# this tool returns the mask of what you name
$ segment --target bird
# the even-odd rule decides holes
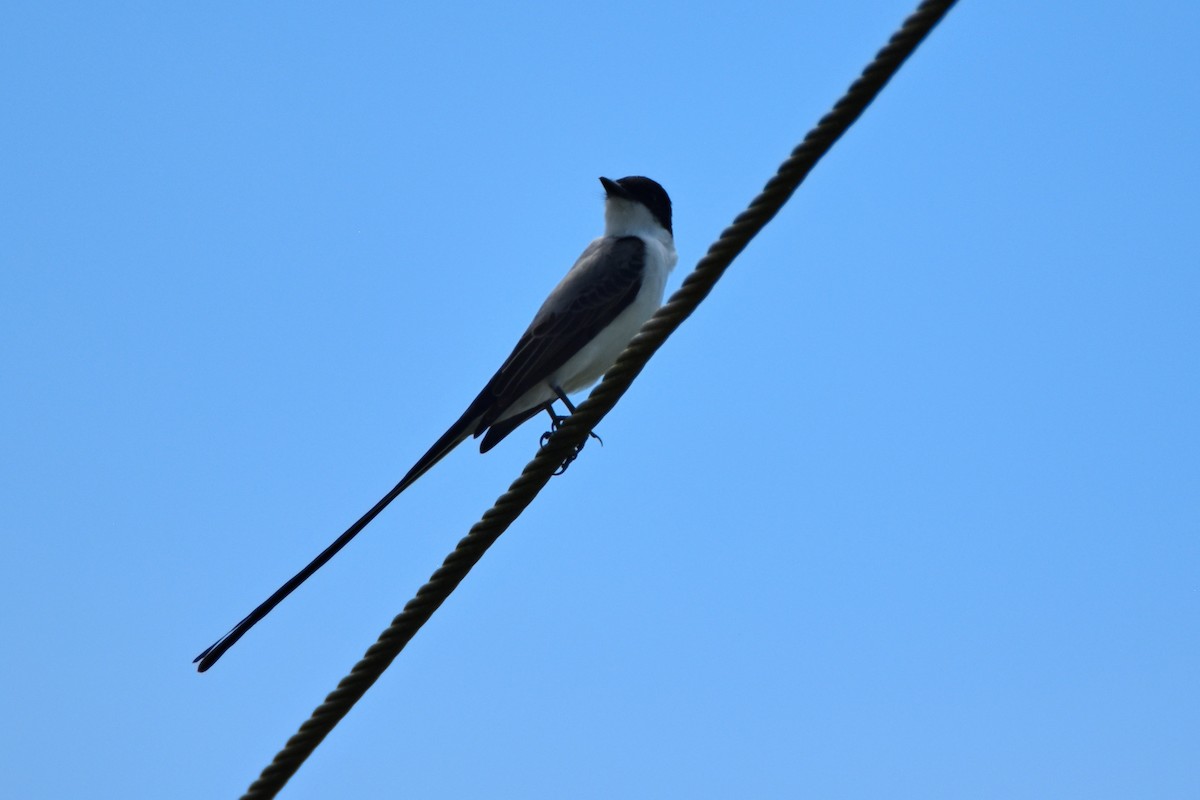
[[[644,176],[629,176],[616,180],[600,177],[605,194],[603,235],[592,241],[545,300],[512,351],[470,405],[387,494],[314,559],[232,629],[193,659],[199,672],[205,672],[250,629],[364,529],[384,508],[468,437],[480,438],[480,453],[486,453],[526,421],[544,411],[548,413],[555,429],[565,418],[554,411],[553,403],[559,400],[570,414],[576,411],[568,396],[595,383],[614,363],[627,344],[663,302],[666,281],[677,260],[673,234],[671,198],[659,183]],[[571,454],[560,470],[574,458]]]

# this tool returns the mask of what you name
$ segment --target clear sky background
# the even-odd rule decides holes
[[[288,785],[284,797],[1198,798],[1200,791],[1200,7],[1194,2],[965,3],[949,17],[654,360],[569,472],[553,482]],[[74,4],[6,2],[0,18],[0,505],[4,795],[12,797],[228,798],[242,792],[534,453],[543,423],[530,423],[489,455],[457,450],[204,676],[190,661],[382,495],[461,411],[503,359],[548,290],[601,227],[601,175],[649,174],[674,198],[680,279],[913,8],[911,0],[720,5],[652,4]]]

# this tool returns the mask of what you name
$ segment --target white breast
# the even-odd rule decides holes
[[[599,379],[613,364],[632,338],[662,303],[667,277],[677,258],[673,245],[655,236],[639,235],[645,245],[645,268],[642,285],[633,302],[618,315],[614,321],[551,376],[551,381],[562,387],[569,394],[586,388]]]

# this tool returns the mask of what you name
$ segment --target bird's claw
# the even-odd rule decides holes
[[[561,463],[551,475],[556,476],[564,474],[571,463],[576,459],[583,448],[582,444],[574,449]]]
[[[587,440],[583,441],[566,457],[552,475],[556,476],[564,474],[567,468],[579,455],[582,451]],[[552,434],[558,430],[567,417],[557,417],[552,419],[551,430],[543,433],[539,441],[539,445],[542,449],[547,445]],[[603,447],[603,440],[595,433],[589,430],[589,437],[597,440]]]

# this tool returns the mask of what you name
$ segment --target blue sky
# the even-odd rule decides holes
[[[1192,798],[1200,795],[1200,377],[1200,60],[1195,3],[986,3],[962,2],[654,360],[599,430],[604,438],[546,490],[295,777],[283,797],[463,797]],[[5,787],[11,797],[220,797],[240,794],[532,455],[541,428],[525,427],[484,458],[466,446],[444,461],[205,676],[189,662],[384,493],[460,412],[504,357],[547,291],[600,228],[601,175],[650,174],[673,195],[680,262],[671,289],[912,9],[907,1],[788,4],[531,4],[493,9],[473,4],[215,5],[8,3],[0,14],[0,450],[0,523],[9,552],[0,564]]]

